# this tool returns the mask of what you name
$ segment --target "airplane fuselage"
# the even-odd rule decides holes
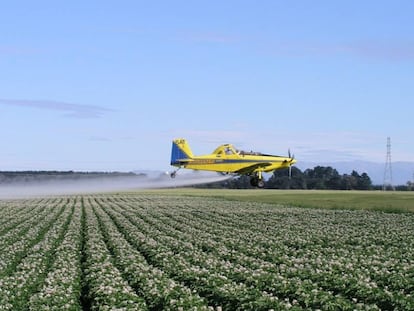
[[[244,168],[253,165],[258,165],[259,167],[251,171],[254,172],[259,171],[268,172],[282,168],[288,168],[289,166],[288,158],[276,156],[253,156],[249,155],[231,156],[213,156],[207,155],[205,156],[198,156],[189,161],[177,166],[182,166],[189,169],[198,170],[202,170],[232,173],[240,171]],[[264,167],[259,168],[261,163]]]
[[[189,169],[198,170],[214,171],[226,173],[235,173],[251,175],[252,173],[261,172],[269,172],[278,169],[287,168],[297,161],[288,157],[287,157],[250,152],[236,150],[231,144],[220,145],[212,154],[198,156],[194,156],[184,159],[177,159],[177,161],[171,163],[172,165]]]

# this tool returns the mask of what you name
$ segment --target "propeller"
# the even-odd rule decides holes
[[[290,158],[289,171],[289,179],[291,179],[292,169],[291,170],[293,159],[294,161],[294,154],[291,154],[290,149],[288,149],[288,157]]]
[[[293,153],[292,155],[290,149],[288,149],[288,156],[291,160],[289,161],[293,161],[295,157],[295,156]]]

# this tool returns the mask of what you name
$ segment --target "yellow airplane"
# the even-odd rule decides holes
[[[297,161],[290,155],[287,157],[265,154],[257,152],[248,152],[235,149],[232,144],[227,144],[221,145],[214,150],[212,154],[198,156],[194,156],[186,140],[181,138],[173,140],[172,144],[171,161],[172,166],[178,167],[178,169],[170,174],[173,179],[176,175],[177,171],[181,168],[200,170],[213,171],[230,174],[231,173],[251,176],[250,182],[252,186],[263,188],[264,184],[262,173],[284,168],[289,168],[289,178],[291,174],[291,166]]]

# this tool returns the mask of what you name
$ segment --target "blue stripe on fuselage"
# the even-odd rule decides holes
[[[211,159],[194,159],[190,164],[195,165],[199,164],[197,163],[198,161],[202,162],[206,162],[206,160],[208,160],[214,162],[214,164],[234,163],[277,163],[287,161],[285,160],[267,160],[239,159],[213,159],[209,158]]]

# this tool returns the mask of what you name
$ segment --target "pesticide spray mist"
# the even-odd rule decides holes
[[[12,199],[44,196],[57,195],[80,194],[119,191],[130,191],[142,189],[172,188],[224,181],[231,178],[231,175],[222,175],[212,172],[189,171],[177,174],[176,178],[170,178],[169,173],[158,173],[153,176],[142,175],[124,176],[109,176],[83,179],[63,180],[33,180],[29,182],[16,182],[0,185],[0,199]]]

